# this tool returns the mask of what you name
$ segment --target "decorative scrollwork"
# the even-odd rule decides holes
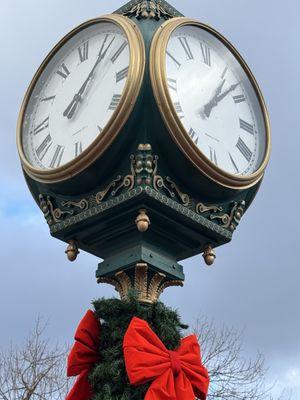
[[[235,230],[241,219],[245,208],[245,202],[235,202],[228,212],[228,206],[209,204],[197,201],[181,190],[178,185],[168,176],[160,175],[158,166],[159,156],[153,155],[151,145],[147,143],[145,144],[139,144],[136,153],[130,155],[130,172],[126,175],[119,175],[108,184],[105,188],[86,198],[75,200],[66,199],[60,202],[60,208],[56,207],[50,198],[40,195],[40,206],[49,225],[52,225],[60,222],[64,215],[76,215],[100,204],[105,201],[127,194],[138,187],[141,190],[152,190],[161,197],[170,199],[184,207],[185,213],[187,212],[186,208],[199,214],[204,214],[203,218],[210,221],[213,226],[217,225],[232,232]]]
[[[222,207],[214,205],[210,205],[210,206],[204,204],[204,203],[199,202],[196,206],[196,212],[200,213],[204,213],[210,211],[216,212],[221,211],[223,211]]]
[[[234,202],[231,210],[230,213],[221,215],[211,215],[210,218],[212,220],[217,219],[221,220],[221,222],[224,228],[228,228],[229,230],[233,232],[237,227],[244,213],[245,205],[245,201],[243,201],[239,203],[238,202]]]
[[[122,176],[120,175],[118,175],[116,179],[115,179],[103,190],[98,192],[95,196],[95,200],[97,204],[100,204],[108,194],[112,188],[116,187],[116,184],[122,180]]]
[[[83,211],[88,209],[89,207],[89,205],[88,200],[84,199],[82,199],[78,201],[62,201],[61,203],[62,207],[66,207],[68,208],[72,207],[76,207]]]
[[[149,0],[143,0],[138,3],[139,4],[134,5],[131,9],[122,14],[128,17],[135,17],[138,19],[153,19],[160,20],[162,17],[166,20],[174,17],[174,15],[170,14],[160,2],[161,1]]]
[[[61,208],[54,207],[54,206],[50,197],[51,196],[45,196],[41,194],[39,196],[40,207],[48,224],[51,225],[54,223],[59,222],[63,215],[67,214],[72,215],[74,211],[66,211],[59,209]]]
[[[167,194],[173,199],[177,197],[184,206],[188,206],[190,201],[190,198],[188,194],[183,193],[173,181],[168,176],[164,178],[160,175],[157,174],[158,166],[158,156],[154,156],[153,159],[153,163],[154,167],[153,172],[153,186],[155,190],[159,191],[160,189],[164,189]]]
[[[166,177],[165,180],[169,183],[171,188],[174,190],[184,206],[188,206],[190,201],[190,199],[189,195],[186,194],[181,191],[180,190],[176,184],[168,177]]]

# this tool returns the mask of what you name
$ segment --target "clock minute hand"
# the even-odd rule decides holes
[[[99,64],[103,59],[107,53],[115,38],[114,36],[113,38],[104,52],[102,53],[103,46],[102,46],[95,64],[89,74],[82,86],[81,86],[79,90],[74,96],[71,102],[65,110],[62,116],[66,116],[70,120],[74,114],[79,103],[82,99],[82,95],[84,92],[90,80],[93,76],[96,69]]]

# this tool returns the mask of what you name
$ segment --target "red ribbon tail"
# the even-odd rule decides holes
[[[90,370],[88,369],[83,371],[82,371],[78,377],[77,378],[75,383],[73,387],[69,393],[66,398],[66,400],[90,400],[93,393],[92,394],[92,389],[88,379],[88,377]]]

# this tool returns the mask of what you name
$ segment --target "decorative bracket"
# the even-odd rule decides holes
[[[137,297],[140,302],[147,303],[154,303],[158,301],[160,295],[167,287],[176,286],[183,286],[183,281],[179,280],[171,280],[164,274],[159,272],[155,272],[150,269],[147,263],[137,263],[134,268],[134,272],[133,274],[123,271],[119,271],[112,277],[99,277],[97,280],[98,283],[105,283],[113,285],[119,293],[122,300],[126,300],[130,292],[134,290],[137,294]]]

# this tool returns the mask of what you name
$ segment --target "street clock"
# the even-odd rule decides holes
[[[215,258],[214,248],[230,242],[243,216],[259,189],[270,156],[270,126],[266,107],[259,87],[244,60],[228,40],[209,26],[185,17],[164,0],[132,0],[112,14],[85,22],[64,37],[49,54],[33,78],[21,108],[17,131],[18,149],[26,181],[49,226],[51,235],[66,242],[68,259],[74,260],[81,249],[103,259],[96,273],[98,282],[112,283],[124,299],[131,287],[135,287],[142,301],[154,302],[165,288],[172,285],[182,285],[184,275],[180,260],[202,253],[207,264],[212,264]]]

